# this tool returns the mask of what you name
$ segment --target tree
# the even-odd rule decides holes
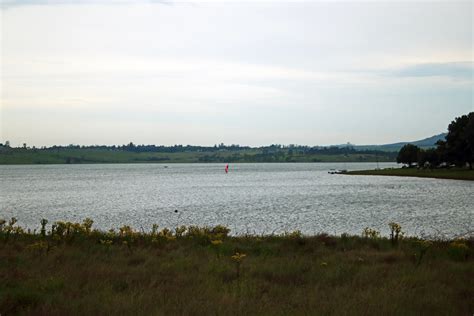
[[[445,153],[445,158],[449,163],[453,163],[459,166],[468,164],[472,170],[472,165],[474,161],[474,112],[472,112],[467,115],[455,118],[448,127],[448,135],[446,136]]]
[[[440,163],[440,157],[439,153],[437,149],[431,148],[423,151],[421,148],[418,154],[418,165],[422,167],[424,167],[428,164],[430,168],[437,167]]]
[[[467,161],[469,164],[471,170],[472,170],[474,161],[474,112],[472,112],[468,114],[468,123],[465,130],[465,135],[466,137],[468,157]]]
[[[130,151],[134,151],[136,149],[136,145],[132,142],[131,141],[128,145],[124,146],[125,148],[125,150]]]
[[[420,150],[420,148],[416,146],[411,144],[407,144],[401,148],[397,157],[397,163],[401,163],[408,164],[409,167],[412,167],[412,164],[418,161],[418,157]]]

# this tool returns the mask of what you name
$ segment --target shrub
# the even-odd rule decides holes
[[[380,238],[380,232],[374,229],[372,229],[368,227],[367,227],[363,230],[362,235],[365,238],[372,239],[376,239]]]
[[[402,231],[401,225],[397,224],[399,223],[392,222],[388,224],[391,231],[390,234],[390,239],[393,245],[398,244],[398,243],[402,238],[404,234]]]
[[[448,252],[451,257],[455,260],[459,260],[460,261],[465,260],[468,258],[469,252],[469,248],[466,243],[467,242],[463,239],[457,239],[450,243]]]

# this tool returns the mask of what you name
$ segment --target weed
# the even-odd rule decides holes
[[[388,224],[390,229],[390,239],[392,243],[392,245],[397,245],[398,243],[402,238],[404,234],[402,231],[401,225],[397,224],[399,223],[392,222]]]
[[[416,240],[414,243],[417,253],[413,254],[415,255],[415,265],[418,267],[421,263],[423,258],[427,252],[433,244],[431,241],[425,240]]]
[[[372,229],[368,227],[366,227],[363,231],[362,235],[364,238],[371,239],[376,239],[380,238],[380,232],[374,229]]]
[[[231,258],[236,264],[236,272],[237,278],[240,278],[241,265],[243,261],[246,256],[246,254],[237,252],[235,254],[231,256]]]
[[[46,236],[46,226],[48,222],[48,220],[44,219],[43,218],[40,222],[41,226],[41,232],[40,232],[42,237],[45,238]]]
[[[390,236],[382,236],[368,230],[361,236],[342,235],[338,237],[325,234],[305,236],[298,232],[268,236],[229,236],[229,230],[223,226],[211,227],[183,226],[176,229],[158,229],[157,224],[148,232],[135,230],[129,226],[107,231],[93,230],[91,221],[77,223],[65,222],[53,222],[50,231],[45,223],[45,234],[22,233],[16,221],[0,221],[0,239],[5,240],[8,226],[11,238],[0,246],[0,314],[145,314],[156,315],[169,314],[196,315],[219,314],[231,315],[240,314],[258,315],[283,314],[401,314],[472,314],[474,291],[466,281],[474,275],[471,252],[474,245],[473,239],[442,241],[405,238],[401,243],[402,230],[394,228]],[[37,254],[44,254],[50,245],[56,243],[60,244],[51,255],[38,258]],[[416,270],[409,264],[408,257],[415,259]],[[393,240],[398,240],[397,247],[392,247]]]
[[[465,240],[463,239],[456,239],[449,244],[449,254],[454,260],[463,261],[463,260],[467,260],[469,253],[469,248]]]

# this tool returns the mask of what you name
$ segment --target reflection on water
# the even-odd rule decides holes
[[[174,227],[178,225],[209,225],[224,224],[231,228],[233,233],[275,233],[298,229],[307,234],[326,232],[333,234],[349,233],[358,235],[367,226],[381,230],[384,234],[388,233],[388,221],[399,222],[409,235],[441,235],[452,236],[467,232],[473,228],[474,182],[430,179],[333,175],[328,174],[329,169],[374,169],[376,164],[359,163],[335,164],[311,163],[296,164],[231,164],[227,175],[224,171],[224,164],[155,164],[0,166],[0,217],[16,216],[22,224],[32,228],[39,227],[39,219],[79,221],[86,217],[93,218],[97,227],[106,229],[124,224],[148,230],[153,223],[163,226]],[[384,168],[393,164],[379,164]]]

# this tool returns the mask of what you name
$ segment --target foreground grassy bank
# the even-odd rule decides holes
[[[0,314],[59,315],[115,314],[124,315],[192,315],[286,315],[290,314],[411,315],[471,315],[474,311],[474,289],[470,280],[474,280],[473,240],[439,241],[432,242],[411,238],[402,239],[399,226],[392,224],[392,238],[381,238],[376,231],[366,229],[363,236],[303,236],[298,232],[275,236],[252,236],[230,237],[225,227],[204,228],[182,227],[174,231],[153,229],[150,233],[137,232],[125,225],[119,231],[99,232],[91,229],[92,221],[85,220],[82,224],[56,223],[49,231],[43,221],[43,229],[38,233],[28,233],[16,226],[14,221],[0,225]]]
[[[399,168],[397,169],[386,169],[374,170],[352,171],[344,173],[350,175],[360,175],[383,176],[391,176],[412,177],[435,178],[444,179],[467,180],[474,181],[474,170],[462,169],[461,168],[455,169],[427,169],[405,168]]]

